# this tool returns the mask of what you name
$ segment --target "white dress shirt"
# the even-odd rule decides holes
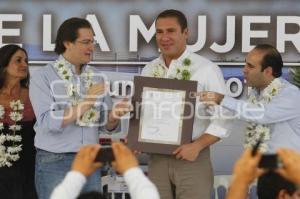
[[[257,105],[240,100],[238,100],[228,96],[225,96],[221,103],[221,106],[225,107],[232,111],[236,113],[238,118],[245,121],[269,125],[271,134],[271,139],[266,142],[268,146],[268,152],[275,152],[279,148],[285,147],[286,148],[290,148],[296,150],[300,152],[300,108],[299,104],[300,100],[300,92],[298,88],[285,80],[281,78],[279,79],[284,83],[284,87],[280,90],[278,94],[274,96],[270,102],[264,106],[263,115],[261,111],[252,111],[258,108]],[[248,108],[241,111],[242,106],[243,107],[247,107]]]
[[[165,78],[170,78],[178,66],[182,65],[183,59],[187,58],[191,60],[191,65],[189,66],[191,74],[190,80],[198,81],[197,91],[212,91],[220,93],[225,94],[225,83],[224,78],[220,69],[217,65],[205,58],[197,54],[190,52],[186,49],[182,55],[177,59],[171,61],[169,67],[166,67],[164,60],[162,55],[146,65],[142,71],[142,76],[153,76],[153,71],[158,65],[162,65],[165,69]],[[199,138],[203,133],[207,133],[221,138],[228,136],[227,125],[225,120],[219,119],[211,119],[211,116],[205,105],[201,104],[197,98],[196,104],[194,123],[193,130],[193,140]]]
[[[140,168],[136,167],[137,168],[132,168],[128,170],[124,173],[124,178],[129,190],[130,195],[132,199],[160,199],[159,194],[154,184],[145,176],[143,172]],[[79,172],[75,171],[69,171],[63,181],[54,189],[51,195],[50,199],[74,199],[78,197],[82,189],[86,182],[86,177]]]

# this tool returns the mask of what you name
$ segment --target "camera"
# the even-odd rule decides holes
[[[261,159],[258,165],[259,168],[270,169],[275,169],[280,168],[282,167],[282,163],[277,155],[278,154],[266,154],[262,155]]]
[[[100,150],[99,150],[95,159],[96,162],[109,163],[110,163],[115,160],[113,152],[111,147],[110,145],[108,146],[101,146]]]

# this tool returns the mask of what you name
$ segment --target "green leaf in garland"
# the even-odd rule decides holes
[[[190,66],[191,64],[191,60],[189,58],[185,58],[183,61],[183,65],[186,66]]]
[[[189,80],[191,78],[191,74],[190,71],[189,71],[185,69],[183,70],[181,76],[182,74],[182,79],[185,80]]]

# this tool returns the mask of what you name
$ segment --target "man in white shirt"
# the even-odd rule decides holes
[[[209,120],[206,108],[198,102],[195,109],[196,115],[194,121],[192,141],[191,143],[179,146],[173,153],[175,155],[165,155],[151,154],[149,164],[149,177],[158,188],[161,198],[168,199],[180,199],[184,198],[195,199],[209,199],[213,183],[213,174],[210,157],[209,146],[220,140],[221,137],[226,137],[228,133],[223,120]],[[166,10],[158,15],[155,22],[156,32],[156,42],[161,51],[161,56],[146,65],[142,72],[143,76],[167,78],[187,80],[193,80],[198,82],[198,91],[211,90],[221,93],[225,93],[225,85],[222,73],[218,66],[203,57],[188,51],[186,42],[188,37],[187,20],[182,12],[175,10]]]
[[[246,63],[243,70],[247,86],[252,87],[249,97],[247,101],[238,100],[217,92],[200,92],[201,101],[216,103],[234,112],[239,119],[247,121],[245,137],[245,147],[253,147],[260,138],[263,143],[261,145],[261,151],[274,152],[279,148],[290,148],[300,152],[300,108],[299,104],[300,98],[300,93],[298,88],[281,78],[283,63],[280,53],[273,46],[265,44],[260,44],[255,47],[247,56],[245,61]]]
[[[95,159],[99,150],[101,150],[100,145],[86,145],[80,149],[75,158],[73,162],[71,171],[67,173],[64,179],[53,191],[50,198],[53,199],[75,199],[79,195],[82,188],[87,181],[87,177],[91,175],[94,171],[101,167],[101,162],[95,162]],[[159,195],[157,190],[153,183],[144,175],[142,170],[138,167],[138,163],[135,157],[132,153],[126,146],[121,143],[112,143],[112,149],[114,154],[115,160],[112,164],[116,170],[120,173],[124,175],[125,181],[128,186],[130,195],[132,199],[159,199]]]

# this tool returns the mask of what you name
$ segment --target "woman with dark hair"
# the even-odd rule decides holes
[[[0,48],[0,194],[1,198],[20,199],[32,199],[37,198],[34,186],[34,178],[35,150],[33,142],[35,134],[33,127],[35,121],[35,117],[33,111],[29,98],[29,92],[28,88],[29,82],[29,78],[28,57],[26,51],[22,48],[16,45],[7,45]]]

